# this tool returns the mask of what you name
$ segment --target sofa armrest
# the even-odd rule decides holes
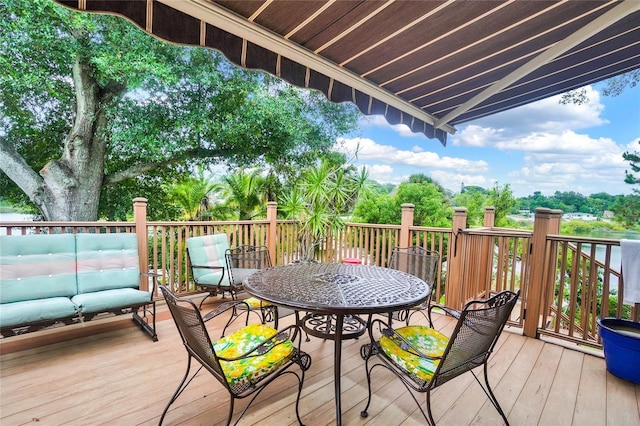
[[[148,278],[152,278],[153,286],[152,290],[151,288],[151,294],[156,295],[158,288],[158,278],[162,277],[162,275],[157,273],[151,272],[141,272],[140,275]]]

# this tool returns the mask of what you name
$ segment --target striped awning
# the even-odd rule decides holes
[[[441,0],[416,1],[380,0],[56,0],[62,4],[80,10],[114,13],[126,17],[148,32],[172,42],[209,47],[220,51],[232,62],[242,67],[264,70],[297,86],[320,90],[333,102],[352,101],[365,115],[382,114],[390,124],[405,124],[415,131],[446,144],[446,135],[454,133],[456,125],[590,84],[640,67],[640,0],[611,1],[543,1],[500,0],[484,1]]]

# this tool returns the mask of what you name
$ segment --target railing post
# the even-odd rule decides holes
[[[139,268],[141,273],[147,273],[149,264],[148,259],[148,243],[147,220],[147,198],[135,198],[133,201],[133,214],[138,244]],[[140,290],[148,291],[148,278],[141,276],[140,279]]]
[[[493,227],[495,224],[495,207],[491,206],[486,206],[484,212],[484,217],[483,226],[486,227]]]
[[[525,300],[524,336],[538,338],[538,328],[540,324],[541,315],[544,311],[541,305],[543,298],[545,285],[545,265],[549,265],[545,257],[546,247],[546,238],[550,231],[552,213],[549,208],[536,208],[535,215],[533,233],[531,240],[530,252],[531,256],[529,266],[530,270],[528,288]]]
[[[401,247],[409,247],[410,245],[409,230],[410,226],[413,226],[414,214],[415,205],[410,203],[406,203],[401,205],[401,225],[398,244]]]
[[[462,296],[463,292],[462,285],[462,278],[464,266],[462,237],[463,239],[464,235],[461,231],[467,227],[467,209],[464,207],[455,207],[454,211],[452,227],[452,236],[449,242],[449,246],[447,266],[447,284],[445,290],[445,302],[447,306],[459,309],[462,304]],[[457,239],[460,235],[460,240]]]
[[[273,201],[269,201],[267,204],[267,219],[269,222],[267,230],[267,245],[269,252],[271,260],[272,265],[276,265],[276,251],[277,217],[277,202]]]
[[[550,308],[553,302],[555,289],[555,285],[556,261],[558,257],[558,243],[554,241],[551,241],[548,246],[545,256],[545,274],[543,278],[544,287],[542,291],[541,307],[540,314],[545,319],[550,313]],[[562,210],[551,210],[548,226],[547,234],[560,234]]]

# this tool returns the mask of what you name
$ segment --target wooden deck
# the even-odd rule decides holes
[[[185,372],[186,356],[173,322],[167,319],[158,322],[159,341],[154,343],[138,329],[129,326],[119,329],[61,343],[8,353],[10,339],[4,339],[0,381],[0,423],[4,426],[38,423],[45,425],[156,425],[164,407]],[[622,380],[608,373],[602,358],[505,331],[490,362],[490,377],[495,392],[512,425],[640,425],[640,386]],[[401,383],[380,368],[374,376],[375,396],[367,419],[359,418],[366,396],[366,381],[359,349],[365,338],[343,343],[342,378],[343,425],[408,425],[425,424],[424,420]],[[432,396],[434,417],[440,425],[501,424],[500,418],[470,374],[466,374],[438,388]],[[305,424],[309,426],[335,424],[333,369],[333,342],[314,338],[302,347],[311,354],[313,362],[306,376],[300,410]],[[201,373],[174,404],[165,419],[165,425],[201,425],[222,424],[226,418],[229,400],[225,390],[206,373]],[[275,382],[260,396],[241,421],[241,425],[283,425],[296,424],[293,404],[295,400],[295,379],[288,377]],[[448,318],[438,317],[436,326],[446,334],[454,324]],[[220,334],[213,329],[218,325],[212,320],[210,327],[212,338]],[[286,325],[294,319],[290,316],[280,321]],[[236,406],[236,412],[245,406],[241,400]],[[169,318],[165,311],[160,317]]]

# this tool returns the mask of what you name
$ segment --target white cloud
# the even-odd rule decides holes
[[[566,129],[578,130],[601,125],[607,123],[601,116],[605,106],[601,103],[599,92],[590,86],[586,86],[585,90],[589,101],[584,105],[560,104],[561,94],[526,105],[473,121],[474,125],[484,128],[496,129],[507,137],[521,137],[526,134],[537,132],[558,133]],[[453,139],[457,139],[454,134]]]
[[[589,101],[585,105],[559,104],[560,95],[458,126],[457,134],[449,136],[448,146],[444,148],[430,144],[436,142],[410,132],[406,126],[390,126],[382,116],[363,117],[361,124],[367,135],[376,135],[371,138],[342,139],[342,152],[353,153],[358,143],[360,147],[357,164],[376,165],[376,172],[371,172],[371,177],[381,182],[398,182],[415,173],[425,173],[456,193],[462,184],[489,187],[495,182],[510,184],[515,196],[525,196],[539,190],[548,196],[556,191],[575,191],[586,195],[598,192],[607,192],[611,194],[631,193],[631,186],[624,184],[624,170],[630,167],[622,158],[622,152],[640,151],[638,132],[631,135],[635,138],[632,142],[616,140],[617,131],[604,117],[605,107],[598,91],[588,85],[585,89]],[[413,143],[404,138],[419,136],[425,140]],[[377,128],[386,129],[378,139]],[[387,136],[389,129],[393,129],[395,136]],[[613,100],[607,98],[607,105],[613,105]],[[630,129],[626,121],[622,126]],[[626,108],[638,108],[632,104]]]
[[[365,162],[381,162],[386,164],[401,165],[424,168],[437,169],[463,169],[476,172],[488,171],[488,165],[486,161],[481,160],[477,161],[473,161],[460,158],[448,157],[442,157],[436,153],[428,151],[412,151],[402,150],[390,145],[382,145],[377,143],[371,139],[365,138],[342,139],[341,137],[333,148],[345,154],[349,157],[355,155],[356,151],[358,160]]]
[[[588,85],[585,89],[590,102],[584,105],[560,104],[557,96],[475,121],[464,127],[451,138],[453,145],[463,147],[481,147],[489,153],[492,148],[507,153],[512,157],[522,152],[524,164],[519,168],[509,170],[510,164],[501,165],[516,196],[528,195],[537,190],[547,193],[558,191],[575,191],[586,195],[605,190],[612,194],[630,192],[623,184],[625,165],[621,155],[631,145],[621,146],[612,139],[605,137],[593,137],[578,130],[606,124],[606,120],[601,117],[604,108],[598,92]],[[492,172],[496,173],[499,165],[492,162]]]
[[[369,178],[376,181],[380,183],[389,183],[398,184],[404,181],[408,180],[408,176],[399,174],[395,172],[394,168],[388,165],[378,164],[370,164],[372,165],[363,166],[359,167],[366,167],[369,172]]]
[[[462,185],[469,186],[476,186],[485,187],[492,186],[492,182],[482,175],[475,175],[460,173],[453,173],[437,170],[431,173],[431,177],[445,187],[455,193],[460,192]]]

